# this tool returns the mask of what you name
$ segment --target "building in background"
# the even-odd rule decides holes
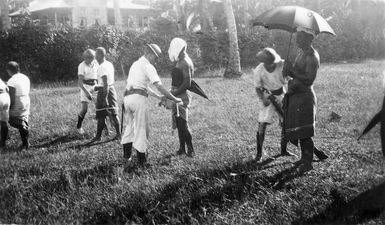
[[[16,17],[21,15],[26,12],[30,13],[32,19],[44,25],[51,25],[54,27],[66,26],[81,27],[88,27],[98,25],[115,25],[119,28],[124,30],[133,29],[146,29],[149,25],[150,19],[158,16],[162,13],[158,10],[151,8],[149,4],[136,4],[131,1],[133,0],[33,0],[26,9],[21,9],[10,14],[11,17]],[[120,22],[115,19],[116,15],[120,18]]]

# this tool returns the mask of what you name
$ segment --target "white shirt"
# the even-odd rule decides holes
[[[157,83],[161,84],[161,82],[158,74],[154,66],[143,56],[133,63],[129,71],[129,74],[126,82],[127,84],[126,88],[129,89],[133,88],[136,89],[147,89],[148,85]]]
[[[255,76],[255,86],[259,88],[263,87],[270,91],[273,91],[282,88],[288,81],[284,78],[282,74],[283,64],[283,59],[282,61],[278,63],[274,71],[270,73],[265,68],[263,63],[261,63],[254,69],[253,73]]]
[[[2,93],[6,92],[7,88],[8,88],[4,81],[0,79],[0,93]]]
[[[102,77],[107,76],[107,83],[108,85],[112,85],[114,82],[114,67],[112,63],[106,60],[104,62],[100,64],[97,70],[97,74],[98,84],[99,86],[103,86],[104,85]]]
[[[78,69],[78,76],[83,75],[85,80],[96,80],[97,78],[97,71],[99,66],[96,60],[93,60],[90,65],[87,65],[84,60],[83,62],[79,64]]]
[[[16,88],[15,89],[15,96],[28,96],[30,91],[30,82],[29,78],[25,75],[21,73],[16,73],[18,74],[14,74],[8,81],[7,85],[10,87]]]
[[[383,86],[385,89],[385,69],[382,73],[383,77]]]

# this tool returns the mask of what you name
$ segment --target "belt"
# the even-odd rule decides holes
[[[96,81],[97,80],[90,79],[88,80],[83,80],[83,83],[87,85],[95,85]]]
[[[131,89],[127,90],[127,88],[124,93],[124,96],[126,96],[134,94],[138,94],[143,96],[148,97],[148,94],[146,90],[140,89]]]
[[[282,87],[279,89],[271,91],[272,94],[277,96],[283,94],[283,88]]]

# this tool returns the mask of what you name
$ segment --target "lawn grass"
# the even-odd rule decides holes
[[[173,155],[178,147],[177,134],[172,135],[170,112],[157,106],[157,101],[151,98],[151,142],[149,150],[149,168],[143,169],[122,165],[122,150],[118,142],[104,138],[101,144],[89,146],[83,145],[95,135],[94,106],[84,121],[84,127],[87,132],[83,137],[79,137],[74,130],[78,112],[80,108],[78,87],[38,87],[33,89],[31,95],[32,106],[30,123],[32,149],[18,154],[15,150],[20,143],[18,133],[11,128],[8,151],[0,155],[0,223],[73,224],[302,224],[385,224],[385,175],[384,158],[380,150],[379,131],[378,126],[359,142],[355,139],[373,115],[380,109],[383,95],[381,71],[385,68],[385,64],[380,61],[369,61],[354,64],[332,64],[322,65],[315,83],[315,89],[318,99],[318,108],[315,144],[331,157],[326,162],[314,162],[314,170],[302,175],[290,172],[294,162],[299,158],[279,158],[272,160],[268,157],[279,154],[279,129],[278,122],[268,127],[265,144],[266,155],[262,164],[253,161],[257,120],[258,101],[253,86],[253,78],[250,73],[237,80],[227,80],[220,78],[196,78],[197,81],[210,97],[211,102],[194,95],[190,118],[190,125],[193,135],[196,152],[196,158],[178,157]],[[120,103],[125,83],[121,81],[116,84]],[[341,119],[330,118],[332,111],[340,115]],[[290,150],[300,155],[296,148],[290,145]],[[170,86],[170,79],[164,79],[165,86]]]

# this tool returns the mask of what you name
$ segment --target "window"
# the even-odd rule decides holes
[[[79,11],[80,15],[80,16],[85,17],[86,17],[86,7],[80,7]]]
[[[100,20],[101,19],[97,18],[95,20],[95,25],[98,26],[101,24]]]
[[[86,27],[87,25],[87,18],[85,17],[80,17],[80,26],[82,27]]]
[[[128,28],[134,28],[135,27],[135,23],[134,18],[133,16],[129,16],[128,19],[128,23],[127,21]]]
[[[100,18],[100,13],[99,8],[95,8],[93,9],[93,13],[95,20],[95,25],[99,26],[101,24],[100,21],[101,23]]]
[[[94,13],[94,17],[96,17],[96,18],[100,16],[100,13],[99,8],[94,8],[93,13]]]

